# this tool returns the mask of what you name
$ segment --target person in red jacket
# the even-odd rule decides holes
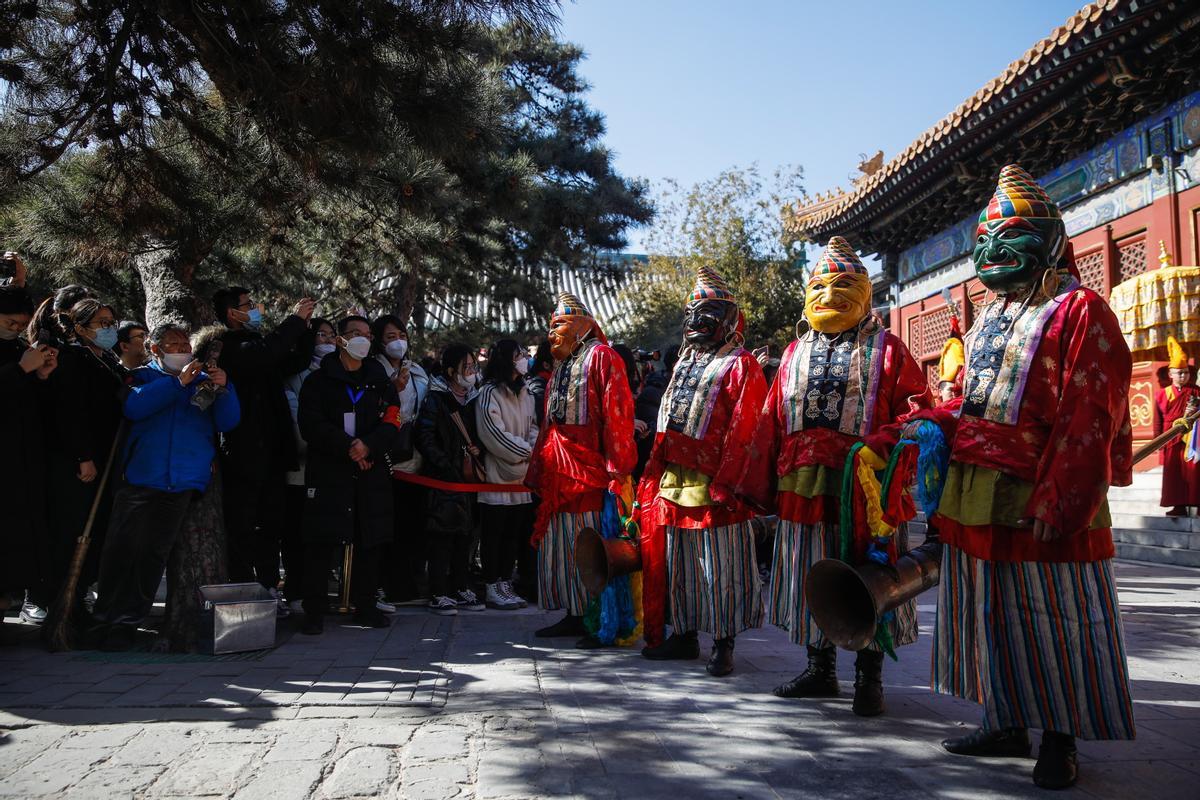
[[[1200,507],[1200,463],[1187,460],[1184,437],[1180,437],[1163,447],[1158,454],[1163,468],[1160,506],[1169,507],[1166,516],[1187,517],[1189,506]],[[1168,373],[1171,383],[1157,392],[1155,399],[1154,432],[1156,436],[1186,416],[1188,402],[1194,398],[1200,399],[1200,390],[1194,385],[1186,353],[1174,337],[1168,337],[1169,361]]]
[[[1076,739],[1131,739],[1135,730],[1112,559],[1115,554],[1106,497],[1109,485],[1129,485],[1132,477],[1132,435],[1127,400],[1132,360],[1114,313],[1098,294],[1082,286],[1066,245],[1065,229],[1058,208],[1024,170],[1012,164],[1002,170],[995,194],[980,216],[973,255],[978,277],[996,296],[979,314],[965,340],[966,372],[961,413],[951,443],[951,460],[939,508],[932,520],[944,543],[933,654],[932,688],[982,704],[984,721],[974,733],[942,742],[947,751],[963,755],[1028,757],[1030,727],[1044,730],[1032,780],[1043,788],[1066,788],[1077,778]]]
[[[574,552],[576,534],[585,528],[601,529],[601,512],[606,490],[619,496],[637,462],[633,433],[633,400],[623,361],[608,343],[596,319],[576,296],[563,292],[551,317],[549,336],[555,368],[546,390],[544,420],[524,483],[541,497],[532,540],[538,548],[539,604],[545,610],[566,609],[563,620],[535,632],[538,637],[582,636],[581,646],[593,646],[583,621],[589,598],[576,568]]]
[[[898,439],[902,423],[912,414],[933,406],[925,375],[904,344],[871,313],[871,282],[860,259],[845,239],[834,235],[813,270],[806,292],[805,317],[811,328],[792,342],[784,353],[753,440],[740,492],[765,509],[773,509],[779,516],[768,603],[768,621],[788,631],[791,642],[808,646],[808,669],[773,691],[779,697],[831,697],[840,694],[835,668],[836,648],[816,625],[805,595],[805,580],[815,562],[839,554],[841,486],[848,455],[857,443],[864,442],[881,458]],[[854,712],[867,717],[883,713],[882,645],[874,643],[857,653]],[[917,635],[915,602],[899,607],[888,624],[894,646],[912,643]],[[902,554],[908,549],[903,525],[889,545]],[[871,466],[881,470],[885,464],[875,459]]]
[[[748,449],[766,394],[766,383],[756,357],[743,347],[742,319],[733,295],[720,274],[702,267],[686,310],[683,347],[661,400],[654,443],[638,492],[641,508],[644,625],[648,644],[641,654],[653,660],[694,659],[699,655],[697,632],[701,630],[714,636],[713,651],[706,671],[717,677],[732,672],[734,637],[743,630],[762,626],[763,609],[751,521],[755,511],[735,495],[734,487],[745,471]],[[661,640],[668,596],[673,633],[665,642]]]

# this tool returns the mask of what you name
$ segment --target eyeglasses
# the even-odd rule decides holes
[[[117,327],[118,322],[114,320],[96,320],[87,324],[89,329],[107,329]]]

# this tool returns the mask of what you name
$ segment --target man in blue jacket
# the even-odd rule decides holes
[[[132,384],[124,403],[124,416],[131,423],[123,454],[124,480],[115,495],[108,534],[102,555],[98,597],[94,611],[103,650],[127,650],[133,645],[136,629],[149,613],[168,556],[192,500],[206,490],[211,479],[217,434],[234,429],[240,420],[240,407],[234,388],[221,369],[194,360],[186,329],[173,324],[158,325],[146,339],[153,361],[132,373]],[[204,398],[196,395],[212,392],[216,399]]]

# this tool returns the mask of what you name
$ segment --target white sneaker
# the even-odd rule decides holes
[[[430,611],[436,614],[447,616],[458,615],[457,604],[452,598],[445,596],[434,596],[429,602],[428,607]]]
[[[276,600],[277,610],[277,618],[288,618],[291,614],[291,609],[285,597],[276,589],[273,588],[268,590],[272,598]]]
[[[462,608],[469,611],[483,611],[486,607],[484,603],[479,601],[474,592],[469,589],[465,589],[456,593],[454,599],[457,605]]]
[[[396,606],[393,604],[387,601],[386,594],[384,590],[381,588],[377,590],[375,608],[384,613],[391,614],[396,613]]]
[[[488,608],[503,610],[513,610],[520,607],[514,603],[513,599],[504,592],[503,586],[503,582],[498,582],[487,585],[487,591],[485,601]]]
[[[45,622],[47,615],[47,610],[29,601],[28,593],[27,592],[19,616],[20,621],[25,623],[41,625]]]
[[[528,604],[525,600],[515,593],[509,581],[500,581],[500,590],[502,594],[514,603],[514,608],[526,608]]]

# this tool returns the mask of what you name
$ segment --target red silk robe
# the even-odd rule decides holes
[[[533,538],[534,545],[540,541],[552,516],[561,512],[582,513],[601,510],[605,490],[610,488],[619,493],[618,479],[629,475],[636,464],[637,454],[633,431],[633,401],[623,361],[618,354],[601,339],[591,355],[586,374],[586,420],[581,424],[564,424],[554,421],[550,416],[551,384],[547,388],[544,423],[524,482],[542,498]]]
[[[1162,491],[1160,505],[1169,507],[1178,506],[1200,506],[1200,464],[1185,461],[1183,437],[1176,439],[1159,451],[1160,462],[1163,466]],[[1180,390],[1170,386],[1158,391],[1155,401],[1154,432],[1156,436],[1168,428],[1176,420],[1184,417],[1188,400],[1193,397],[1200,397],[1200,389],[1194,386],[1184,386]]]
[[[735,494],[735,488],[747,468],[751,440],[767,394],[767,386],[760,366],[753,354],[743,350],[722,381],[704,437],[697,439],[677,431],[661,430],[656,433],[653,448],[638,489],[640,512],[644,620],[646,641],[653,645],[661,642],[665,620],[666,578],[666,527],[694,529],[716,528],[747,520],[755,516],[755,510]],[[709,494],[715,505],[696,507],[684,507],[659,496],[660,478],[669,463],[696,470],[710,477]],[[663,403],[670,403],[671,396],[664,394]]]
[[[803,402],[801,398],[784,397],[785,376],[798,344],[794,341],[783,354],[779,372],[771,387],[752,440],[746,471],[738,486],[738,492],[764,510],[773,510],[783,519],[802,524],[838,521],[836,502],[828,502],[825,496],[805,498],[791,492],[777,492],[778,479],[805,466],[820,465],[841,472],[851,447],[861,440],[884,458],[898,439],[904,423],[913,415],[931,408],[933,403],[924,372],[898,337],[885,333],[884,353],[871,429],[864,437],[857,437],[826,428],[812,428],[787,432],[786,411],[790,404]]]
[[[1039,519],[1066,534],[1052,544],[1035,542],[1029,529],[995,525],[967,526],[938,514],[933,520],[943,540],[978,558],[996,561],[1092,561],[1113,557],[1114,549],[1110,528],[1088,529],[1112,485],[1123,486],[1132,482],[1132,432],[1128,410],[1128,392],[1132,362],[1117,320],[1107,303],[1091,289],[1080,288],[1071,293],[1049,319],[1031,365],[1015,425],[1007,425],[962,413],[953,438],[951,460],[995,470],[1032,484],[1033,492],[1022,516]]]

